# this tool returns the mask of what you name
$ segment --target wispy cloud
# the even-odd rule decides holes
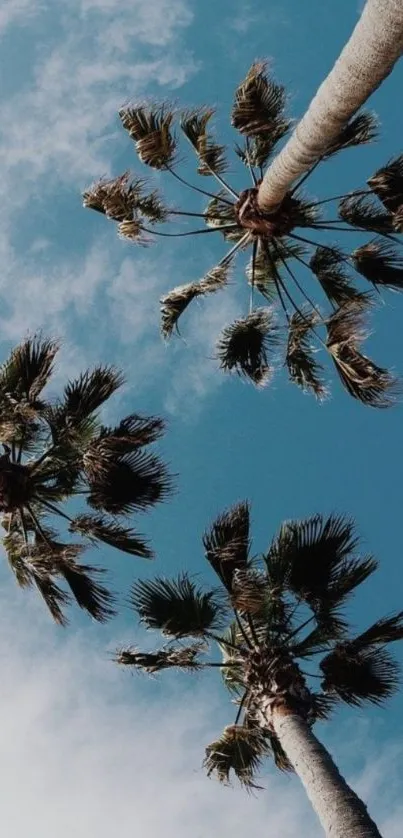
[[[39,12],[41,4],[38,3],[32,4],[31,0],[3,0],[0,10],[0,38],[12,24],[18,23],[23,25],[27,24],[30,18]]]
[[[8,586],[2,590],[3,606],[0,621],[0,657],[3,676],[0,697],[0,778],[2,790],[2,818],[10,838],[52,838],[56,834],[62,838],[108,837],[112,834],[141,834],[143,838],[195,836],[224,835],[242,838],[247,830],[257,836],[275,835],[287,838],[303,835],[319,838],[322,834],[297,779],[284,777],[271,769],[264,779],[265,789],[252,797],[237,789],[226,789],[207,779],[201,766],[204,747],[218,732],[225,719],[219,695],[198,676],[190,689],[187,678],[149,682],[116,669],[105,657],[106,632],[88,628],[82,633],[61,633],[55,630],[24,592],[12,592]],[[368,785],[367,766],[355,781],[375,797],[370,802],[371,812],[380,822],[386,838],[398,838],[399,795],[402,791],[401,779],[395,778],[395,795],[388,794],[390,780],[392,745],[386,743],[373,760],[373,744],[368,743],[368,767],[372,761],[372,778]]]

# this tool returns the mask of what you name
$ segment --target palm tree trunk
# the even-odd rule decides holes
[[[348,785],[339,772],[329,753],[317,739],[309,726],[303,718],[283,707],[278,707],[272,710],[272,722],[277,736],[285,752],[301,781],[326,834],[330,838],[381,838],[378,828],[369,816],[365,805]]]
[[[269,167],[260,186],[258,199],[260,207],[266,211],[273,209],[279,204],[295,179],[309,169],[328,149],[346,123],[390,73],[403,51],[403,0],[367,0],[363,13],[352,34],[331,71],[318,90],[307,111],[284,148]]]

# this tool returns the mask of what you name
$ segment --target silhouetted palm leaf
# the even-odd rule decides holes
[[[345,256],[338,248],[334,247],[331,250],[323,247],[318,247],[310,259],[309,266],[318,279],[325,293],[330,301],[340,306],[349,300],[356,298],[357,293],[345,271]]]
[[[211,527],[202,537],[206,558],[220,578],[226,588],[231,592],[234,574],[238,570],[245,570],[248,566],[248,555],[250,546],[249,535],[250,516],[248,502],[240,502],[221,515],[214,521]]]
[[[151,581],[146,580],[135,583],[132,589],[130,600],[133,607],[140,617],[141,622],[149,628],[159,628],[164,635],[180,638],[185,636],[202,637],[207,633],[220,627],[223,614],[223,603],[214,591],[204,592],[183,572],[174,581],[159,577]]]
[[[60,436],[68,435],[77,429],[81,429],[82,423],[89,419],[93,413],[99,409],[111,396],[115,392],[122,386],[124,379],[121,372],[110,366],[100,366],[82,374],[75,380],[71,381],[65,386],[62,401],[57,403],[53,411],[49,413],[49,422],[53,434],[54,442],[57,442]]]
[[[220,232],[226,241],[238,242],[245,237],[245,230],[238,222],[234,204],[230,204],[222,200],[225,196],[223,192],[219,192],[216,197],[212,198],[208,203],[204,212],[204,216],[207,226],[212,229],[221,228]]]
[[[332,145],[326,154],[325,159],[343,149],[369,143],[376,139],[378,132],[378,121],[373,113],[362,111],[355,116],[345,125],[336,141]]]
[[[220,782],[229,783],[231,770],[243,785],[249,788],[259,788],[254,781],[255,775],[259,768],[263,759],[268,754],[268,743],[262,732],[257,728],[253,728],[240,725],[232,725],[225,728],[221,737],[206,748],[206,755],[204,763],[208,776],[214,773]]]
[[[286,359],[286,363],[291,380],[305,391],[311,390],[319,400],[326,398],[327,390],[322,379],[323,367],[315,361],[310,336],[311,330],[319,320],[315,312],[304,310],[303,315],[297,312],[292,315],[289,326]]]
[[[200,162],[198,172],[201,175],[209,176],[213,172],[219,174],[224,172],[227,167],[225,156],[225,147],[214,142],[207,129],[208,124],[211,118],[214,114],[214,108],[201,108],[185,111],[181,114],[180,125],[183,132],[197,153]]]
[[[325,677],[322,683],[322,688],[325,692],[334,693],[347,704],[355,706],[360,706],[367,702],[380,705],[397,690],[399,682],[399,666],[386,651],[378,649],[374,650],[370,649],[357,652],[351,643],[347,642],[335,647],[332,652],[321,661],[320,667]]]
[[[352,647],[357,651],[362,651],[366,649],[390,643],[398,640],[403,639],[403,612],[399,612],[391,616],[379,619],[362,633],[351,641]]]
[[[357,196],[351,195],[341,200],[339,204],[339,214],[340,218],[352,226],[365,230],[382,234],[393,232],[393,218],[391,214],[384,211],[377,206],[376,202],[365,196]]]
[[[141,161],[145,164],[157,169],[162,169],[174,162],[176,150],[176,139],[171,129],[174,115],[167,104],[160,105],[145,105],[123,108],[118,112],[123,125],[135,142],[137,152]]]
[[[403,260],[396,251],[390,244],[379,239],[374,240],[358,248],[353,252],[352,257],[356,270],[368,280],[376,286],[385,286],[399,290],[403,290]]]
[[[172,482],[165,465],[159,458],[154,455],[138,450],[129,454],[117,457],[113,460],[105,461],[105,468],[89,479],[89,487],[90,491],[87,498],[88,502],[93,508],[102,510],[114,514],[127,513],[133,510],[143,510],[165,500],[170,494],[172,487]]]
[[[80,534],[103,542],[126,553],[144,558],[152,558],[153,552],[148,545],[144,538],[132,529],[124,526],[117,521],[108,519],[103,516],[92,516],[83,514],[76,516],[70,525],[70,530]]]
[[[71,562],[63,562],[60,566],[60,573],[64,578],[70,589],[74,598],[78,605],[97,621],[101,622],[105,622],[111,618],[116,613],[112,606],[114,597],[109,590],[95,581],[93,577],[104,572],[103,568],[98,568],[88,565],[78,565]]]
[[[248,378],[257,386],[263,386],[268,383],[274,368],[268,361],[268,351],[276,348],[279,342],[278,330],[275,324],[272,310],[267,307],[253,310],[247,317],[237,320],[232,324],[224,329],[217,344],[217,356],[220,362],[220,367],[227,372],[236,372],[239,376]]]
[[[145,672],[149,674],[156,674],[163,670],[173,668],[180,669],[184,671],[198,671],[201,665],[198,659],[198,655],[204,648],[202,644],[196,644],[186,647],[172,648],[159,650],[155,652],[141,652],[134,647],[119,650],[116,655],[115,659],[118,664],[131,667]]]
[[[383,203],[387,210],[394,213],[398,211],[403,204],[403,154],[391,160],[383,167],[376,171],[374,175],[368,179],[368,184],[371,189]]]
[[[393,218],[393,226],[395,231],[399,233],[403,233],[403,203],[400,208],[394,213]]]
[[[370,407],[385,408],[394,403],[398,391],[397,382],[386,369],[379,367],[366,356],[359,352],[358,347],[359,343],[365,336],[363,325],[364,307],[357,298],[341,306],[327,322],[327,348],[332,357],[339,376],[349,394]]]
[[[52,375],[54,358],[59,348],[58,341],[44,338],[39,334],[32,338],[28,338],[12,350],[8,360],[0,367],[0,390],[7,393],[15,399],[25,399],[29,405],[35,406],[39,396]]]

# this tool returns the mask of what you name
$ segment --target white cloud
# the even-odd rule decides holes
[[[192,687],[187,678],[153,680],[132,678],[109,663],[104,649],[111,630],[88,627],[79,632],[56,630],[28,594],[12,590],[7,583],[1,592],[3,605],[0,620],[0,652],[2,679],[0,698],[0,780],[2,791],[2,821],[10,838],[54,838],[82,838],[132,834],[153,838],[163,834],[168,838],[207,838],[213,834],[241,838],[246,834],[292,838],[299,835],[321,838],[322,834],[297,779],[279,774],[272,769],[263,781],[265,789],[250,797],[239,788],[227,789],[207,779],[201,766],[204,746],[215,736],[232,712],[228,700],[197,676]],[[367,765],[355,781],[357,790],[369,799],[371,814],[379,820],[385,838],[398,838],[402,796],[401,759],[397,760],[394,746],[387,743],[374,754],[374,745],[369,741],[359,750]]]
[[[292,785],[276,777],[270,782],[268,790],[255,799],[240,790],[230,791],[207,779],[201,767],[204,746],[217,732],[217,697],[205,695],[200,678],[187,695],[168,688],[165,694],[163,683],[154,681],[150,686],[115,669],[102,655],[102,642],[96,641],[94,633],[68,634],[56,642],[57,631],[38,616],[35,607],[21,610],[22,595],[11,606],[8,592],[6,608],[2,607],[0,649],[3,678],[0,699],[0,779],[2,791],[2,820],[9,838],[54,838],[83,838],[133,834],[148,838],[181,838],[191,834],[198,838],[216,835],[244,836],[246,823],[253,834],[270,834],[293,838],[302,823],[310,824],[310,811]],[[318,832],[307,830],[313,838]]]
[[[39,12],[42,4],[37,3],[33,4],[31,0],[3,0],[0,10],[0,36],[5,32],[7,28],[13,24],[27,24],[30,18]]]

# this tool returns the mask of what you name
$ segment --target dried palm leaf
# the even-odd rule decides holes
[[[352,396],[368,406],[380,408],[385,408],[394,404],[398,393],[397,381],[390,375],[389,371],[378,366],[367,357],[359,352],[358,346],[365,336],[363,318],[365,307],[355,300],[346,304],[336,311],[327,322],[327,347],[332,358],[339,376],[346,389]]]
[[[162,169],[174,163],[177,143],[171,128],[174,116],[172,111],[167,104],[142,105],[120,109],[119,115],[123,125],[135,142],[137,151],[140,159],[144,164],[157,169]]]
[[[153,652],[141,652],[135,647],[118,650],[115,660],[118,664],[132,667],[143,671],[149,674],[155,674],[163,670],[171,668],[176,668],[186,671],[195,671],[200,670],[201,664],[198,659],[198,655],[204,648],[204,644],[194,644],[187,647],[164,649]]]
[[[352,226],[368,231],[382,234],[393,232],[393,219],[390,214],[378,208],[377,204],[366,196],[356,196],[352,195],[344,198],[340,201],[338,210],[340,218]]]
[[[210,176],[213,172],[217,174],[223,173],[227,168],[227,163],[225,157],[225,147],[214,142],[207,130],[207,126],[211,118],[215,112],[213,108],[200,107],[196,109],[185,111],[181,114],[180,125],[183,132],[197,153],[200,163],[198,169],[199,174],[205,176]]]
[[[224,329],[217,344],[217,355],[222,370],[230,372],[235,371],[239,376],[248,378],[257,386],[264,386],[270,379],[273,369],[268,360],[268,351],[276,348],[279,342],[278,329],[274,322],[273,311],[268,308],[261,308],[255,310],[246,317],[238,320]]]
[[[314,360],[313,349],[310,338],[310,332],[319,319],[316,313],[305,309],[302,313],[296,312],[292,315],[289,327],[286,359],[286,363],[291,381],[295,383],[305,391],[311,391],[319,400],[323,400],[328,393],[322,378],[323,367]]]
[[[243,725],[232,725],[225,728],[221,737],[206,748],[206,755],[204,763],[208,776],[215,774],[220,782],[229,784],[231,769],[241,783],[248,788],[259,788],[254,781],[255,775],[261,764],[262,760],[269,751],[267,740],[261,730]]]
[[[245,229],[238,224],[237,217],[235,211],[235,206],[221,200],[223,193],[221,192],[214,198],[210,200],[204,212],[204,216],[206,221],[206,225],[211,229],[222,228],[221,233],[226,241],[238,242],[245,234]]]
[[[390,244],[379,239],[375,239],[355,250],[352,254],[353,263],[357,271],[376,286],[386,286],[398,290],[403,290],[403,259]]]
[[[194,298],[206,295],[222,289],[228,284],[231,266],[230,258],[227,262],[212,269],[198,282],[190,283],[175,288],[167,295],[161,298],[161,330],[162,334],[165,338],[169,338],[175,328],[179,333],[178,324],[179,318],[183,312]]]
[[[398,157],[388,162],[385,166],[381,168],[368,180],[368,184],[385,206],[388,211],[395,213],[403,204],[403,154]]]
[[[332,145],[326,154],[325,159],[343,149],[369,143],[376,139],[378,132],[378,121],[373,113],[362,111],[350,120],[342,130],[337,139]]]
[[[248,72],[246,77],[236,90],[231,119],[232,125],[243,134],[249,137],[257,137],[261,134],[271,137],[271,152],[275,144],[287,132],[290,122],[284,118],[284,111],[286,96],[284,87],[269,79],[267,75],[265,62],[255,62]]]

